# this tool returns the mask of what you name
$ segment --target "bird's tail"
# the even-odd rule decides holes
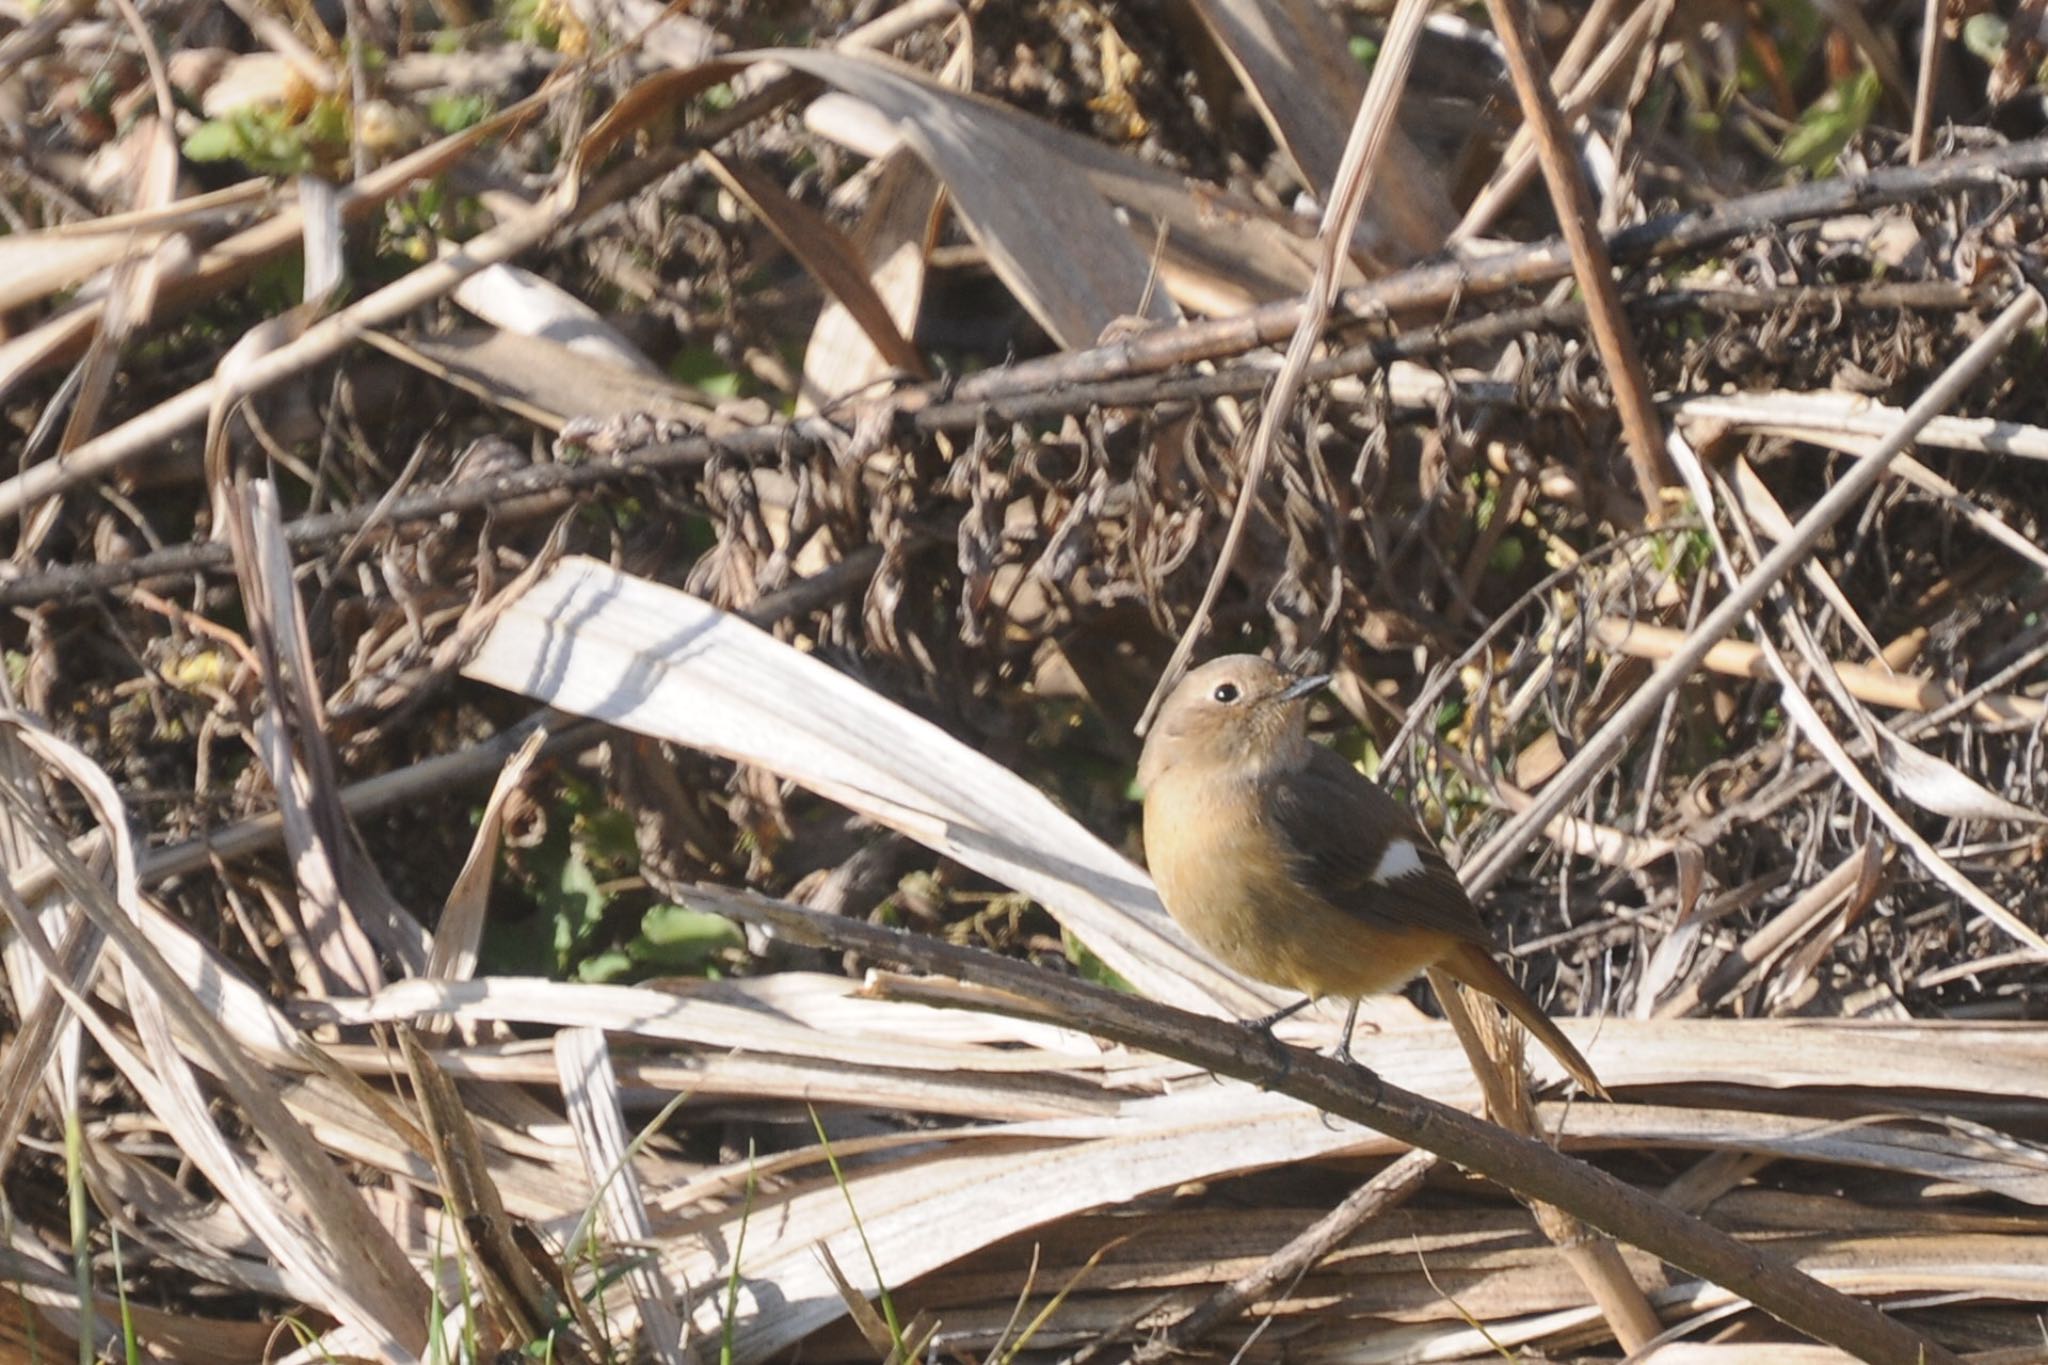
[[[1586,1092],[1603,1099],[1612,1099],[1581,1052],[1506,971],[1498,965],[1483,946],[1468,943],[1438,964],[1461,982],[1497,1000],[1548,1049],[1568,1073]]]

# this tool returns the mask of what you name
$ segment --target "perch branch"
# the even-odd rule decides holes
[[[1452,1107],[1388,1084],[1369,1070],[1277,1043],[1249,1029],[1050,972],[997,955],[718,887],[694,888],[703,905],[802,939],[986,988],[981,1001],[993,1011],[1073,1028],[1284,1094],[1484,1175],[1518,1194],[1564,1208],[1594,1227],[1742,1296],[1790,1327],[1875,1365],[1958,1365],[1956,1356],[1873,1307],[1828,1287],[1773,1253],[1748,1245],[1587,1164]],[[918,999],[916,981],[888,981],[883,991]],[[930,1003],[959,1004],[962,993],[953,987]]]

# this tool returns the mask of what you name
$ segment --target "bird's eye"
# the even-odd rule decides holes
[[[1222,704],[1230,704],[1235,702],[1240,696],[1239,688],[1233,683],[1225,682],[1216,686],[1212,693],[1213,700]]]

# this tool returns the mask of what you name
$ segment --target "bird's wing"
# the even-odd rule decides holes
[[[1316,745],[1310,763],[1271,784],[1265,807],[1276,833],[1292,853],[1294,869],[1301,882],[1337,908],[1391,928],[1421,928],[1490,947],[1493,940],[1441,851],[1410,813],[1333,751]]]

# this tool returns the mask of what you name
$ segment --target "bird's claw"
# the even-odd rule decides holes
[[[1278,1020],[1268,1019],[1246,1021],[1245,1028],[1256,1038],[1261,1040],[1272,1056],[1277,1073],[1273,1078],[1274,1083],[1284,1082],[1291,1073],[1293,1048],[1278,1038],[1272,1025]]]

